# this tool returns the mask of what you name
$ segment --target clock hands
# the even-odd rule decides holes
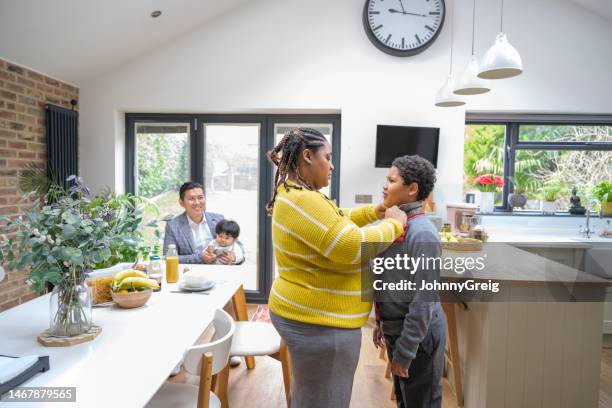
[[[402,11],[400,11],[392,8],[388,10],[391,13],[399,13],[405,15],[411,15],[423,17],[427,17],[427,15],[414,13]]]
[[[402,11],[403,14],[406,14],[406,12],[403,5],[402,0],[398,0],[400,4]]]

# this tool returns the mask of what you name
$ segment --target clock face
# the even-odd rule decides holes
[[[411,56],[423,51],[434,42],[442,28],[445,14],[445,7],[444,0],[366,0],[363,15],[363,21],[366,32],[371,42],[384,52],[397,56]]]

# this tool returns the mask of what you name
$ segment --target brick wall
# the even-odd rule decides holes
[[[47,103],[71,108],[70,99],[78,99],[78,89],[70,85],[0,59],[0,215],[16,216],[27,211],[31,204],[20,202],[22,194],[17,187],[18,172],[28,163],[34,163],[46,168],[45,119],[44,107]],[[38,296],[25,283],[28,272],[7,272],[7,276],[0,283],[0,312]]]

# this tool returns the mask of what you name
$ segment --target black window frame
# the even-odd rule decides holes
[[[612,115],[588,115],[566,114],[513,114],[478,112],[466,112],[465,125],[505,125],[504,162],[504,185],[502,191],[502,205],[495,206],[495,212],[500,213],[512,212],[508,202],[508,195],[514,191],[510,179],[514,174],[516,154],[516,150],[573,150],[596,151],[612,151],[612,142],[555,142],[521,141],[519,137],[520,126],[531,125],[599,126],[612,126]],[[539,212],[527,212],[520,211],[520,215],[543,215]]]
[[[135,123],[157,122],[172,123],[190,123],[190,169],[191,179],[205,186],[204,173],[205,142],[204,137],[204,125],[211,123],[218,124],[247,123],[260,125],[260,134],[259,199],[259,229],[258,236],[259,242],[269,243],[259,247],[260,255],[258,261],[258,290],[244,290],[248,303],[267,303],[273,279],[274,269],[273,254],[271,242],[271,218],[265,213],[265,205],[271,197],[275,167],[265,159],[267,151],[274,147],[274,123],[296,123],[305,124],[332,123],[332,144],[334,171],[332,175],[332,184],[329,197],[339,203],[340,184],[341,114],[186,114],[154,113],[125,113],[125,190],[129,193],[135,193]]]

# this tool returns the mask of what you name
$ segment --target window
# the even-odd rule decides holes
[[[467,114],[464,150],[464,192],[474,191],[473,180],[477,175],[490,174],[504,176],[504,189],[496,194],[496,210],[508,210],[508,195],[516,190],[524,193],[528,199],[526,207],[514,211],[539,210],[544,190],[551,188],[557,191],[556,204],[558,211],[567,211],[572,188],[576,188],[584,206],[593,186],[604,180],[612,180],[612,116],[526,115]]]

